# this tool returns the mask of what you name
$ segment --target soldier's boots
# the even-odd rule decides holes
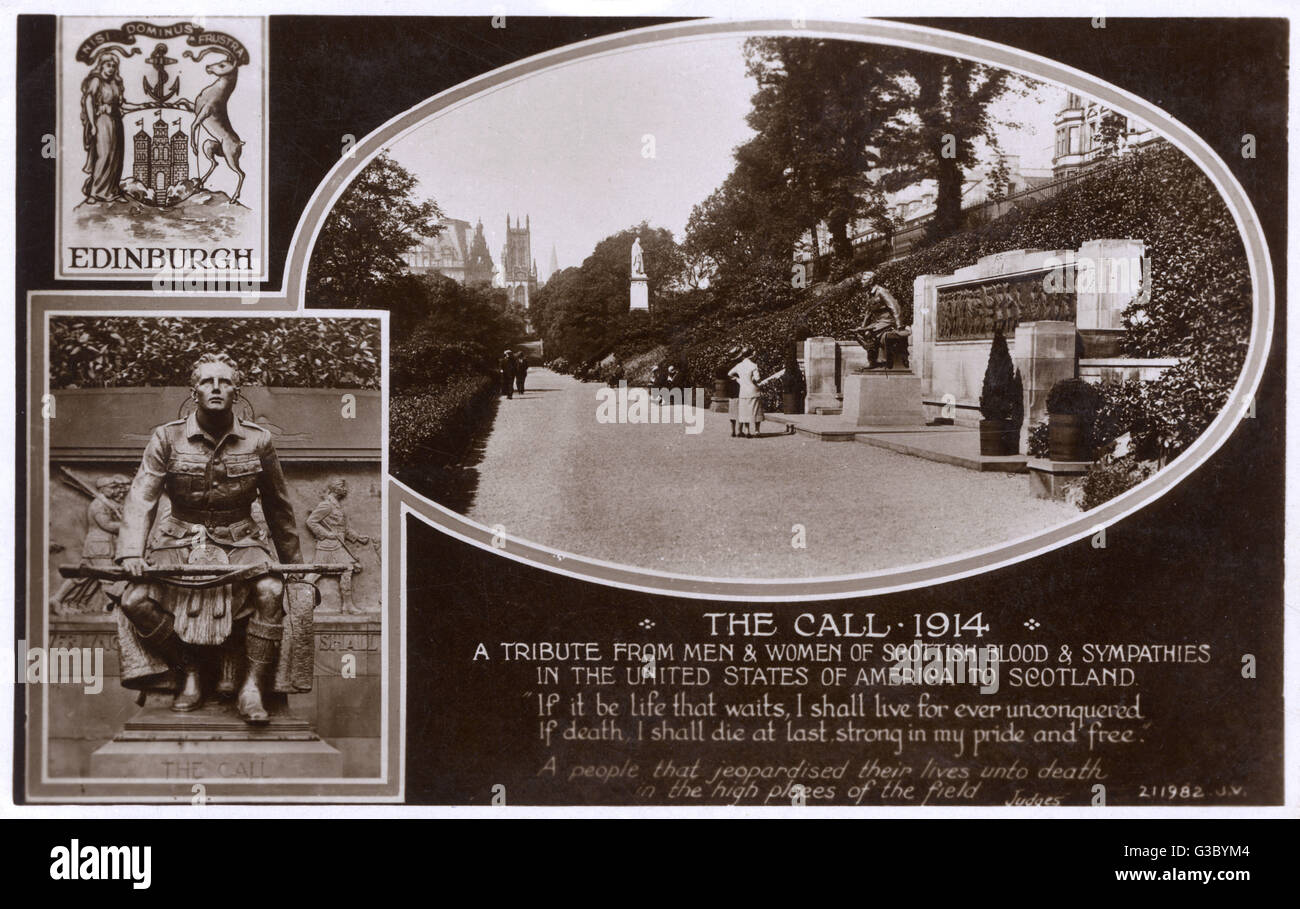
[[[188,712],[198,709],[203,703],[198,663],[191,649],[175,634],[172,616],[165,613],[152,631],[141,636],[143,643],[166,661],[168,665],[180,670],[183,674],[182,688],[175,696],[171,709],[180,712]]]
[[[249,619],[246,638],[247,671],[244,682],[237,696],[237,707],[242,719],[251,724],[263,724],[269,722],[269,715],[263,704],[262,689],[274,660],[281,637],[283,623],[266,623],[255,617]]]
[[[184,675],[182,689],[174,698],[171,709],[180,712],[187,712],[195,710],[202,706],[203,698],[200,682],[200,676],[197,662],[188,653],[188,648],[185,648],[187,652],[185,662],[180,665]]]

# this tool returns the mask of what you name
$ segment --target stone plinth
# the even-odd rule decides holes
[[[804,356],[806,385],[805,400],[805,412],[809,414],[840,410],[841,404],[837,377],[838,357],[838,348],[836,340],[830,337],[812,337],[804,340]]]
[[[269,780],[340,779],[343,775],[343,754],[318,739],[314,742],[121,742],[110,742],[91,755],[91,776],[104,779],[128,778],[132,779],[243,782],[262,779]]]
[[[842,421],[859,426],[920,426],[925,423],[921,393],[921,379],[909,371],[889,370],[874,370],[869,372],[849,375],[844,378]]]
[[[1143,289],[1144,282],[1149,281],[1144,262],[1145,246],[1141,240],[1119,239],[1100,239],[1086,242],[1079,248],[1076,267],[1077,321],[1079,330],[1124,331],[1122,312]]]
[[[151,697],[145,707],[126,723],[114,739],[90,754],[91,777],[211,781],[246,781],[262,779],[336,779],[343,776],[343,754],[319,738],[309,723],[290,714],[282,704],[267,704],[272,719],[262,727],[245,723],[230,702],[215,702],[187,714],[169,710],[170,697]]]
[[[932,354],[928,366],[930,377],[928,384],[923,380],[922,390],[924,401],[935,403],[931,416],[943,415],[943,403],[955,404],[955,410],[948,413],[961,426],[976,427],[981,418],[978,408],[984,376],[988,363],[991,342],[968,341],[947,343],[940,348],[937,356]],[[1009,351],[1014,360],[1016,353],[1014,336],[1007,338]]]
[[[1084,476],[1092,465],[1092,461],[1068,462],[1053,461],[1048,459],[1030,458],[1028,463],[1030,491],[1034,497],[1048,499],[1064,499],[1067,484]]]
[[[378,614],[363,616],[323,613],[318,610],[315,619],[315,676],[312,692],[289,694],[288,703],[296,729],[312,733],[343,756],[342,778],[375,777],[380,771],[380,737],[382,730],[382,623]],[[167,731],[149,727],[136,702],[138,692],[121,687],[116,624],[111,615],[54,617],[48,641],[51,647],[100,649],[103,654],[103,689],[92,697],[79,685],[49,685],[49,771],[53,776],[92,777],[92,756],[115,740],[138,739],[142,730],[154,733]],[[154,706],[164,709],[163,722],[174,724],[205,713],[175,714],[169,710],[171,697],[162,697]],[[232,714],[221,720],[237,733],[248,733],[249,727]],[[268,694],[267,707],[278,717],[283,700],[277,705]],[[101,760],[122,750],[109,748]]]
[[[1122,316],[1124,311],[1150,282],[1145,256],[1145,245],[1141,240],[1121,239],[1100,239],[1086,242],[1079,248],[1075,275],[1077,294],[1077,324],[1083,342],[1084,356],[1095,358],[1119,356],[1124,329]]]
[[[1047,416],[1047,394],[1058,380],[1075,377],[1077,332],[1074,322],[1052,321],[1022,323],[1016,329],[1012,354],[1014,365],[1022,375],[1025,418],[1021,432],[1021,450],[1027,446],[1029,428]]]
[[[648,282],[644,280],[632,279],[630,286],[630,310],[635,311],[640,310],[645,311],[649,310]]]

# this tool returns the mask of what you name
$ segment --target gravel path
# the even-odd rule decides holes
[[[487,526],[502,524],[510,535],[588,557],[682,574],[729,577],[801,577],[834,575],[897,567],[942,558],[1020,537],[1064,522],[1078,512],[1064,503],[1031,498],[1026,476],[977,472],[855,443],[827,443],[804,437],[779,435],[782,425],[765,421],[763,439],[732,439],[726,414],[706,412],[700,434],[686,434],[683,424],[600,424],[596,418],[599,384],[586,384],[544,369],[532,369],[525,396],[502,401],[479,467],[479,485],[468,516]],[[793,547],[794,524],[805,527],[806,549]]]

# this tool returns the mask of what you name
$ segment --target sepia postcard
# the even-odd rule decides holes
[[[977,19],[913,10],[500,8],[284,10],[233,4],[220,16],[63,10],[17,15],[14,217],[14,542],[12,776],[16,812],[76,804],[186,816],[201,807],[288,818],[337,804],[340,816],[413,815],[940,818],[1267,818],[1296,812],[1294,622],[1286,607],[1288,139],[1290,19],[1271,8],[1199,17],[1168,9],[1054,18],[997,3]],[[1249,853],[1221,851],[1197,867],[1248,868]],[[1187,852],[1118,854],[1172,869]]]

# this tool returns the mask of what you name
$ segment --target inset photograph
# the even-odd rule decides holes
[[[48,317],[48,389],[43,398],[44,445],[33,446],[33,465],[46,467],[46,482],[34,501],[46,550],[34,552],[34,628],[44,628],[44,639],[24,642],[28,690],[36,703],[28,725],[43,791],[58,793],[61,784],[105,784],[126,798],[252,797],[348,791],[347,784],[383,782],[392,771],[384,758],[390,667],[398,652],[384,636],[397,614],[385,583],[384,458],[384,322],[379,318],[221,317],[53,314]]]
[[[1202,164],[1140,117],[1064,86],[966,58],[867,41],[741,36],[652,43],[537,70],[414,125],[363,166],[321,226],[309,265],[307,306],[381,306],[394,320],[392,473],[410,489],[506,539],[536,545],[541,563],[578,571],[570,557],[689,579],[773,580],[863,577],[1020,557],[1088,530],[1082,516],[1145,487],[1193,447],[1223,413],[1237,420],[1245,408],[1230,405],[1251,348],[1255,288],[1236,214]]]

